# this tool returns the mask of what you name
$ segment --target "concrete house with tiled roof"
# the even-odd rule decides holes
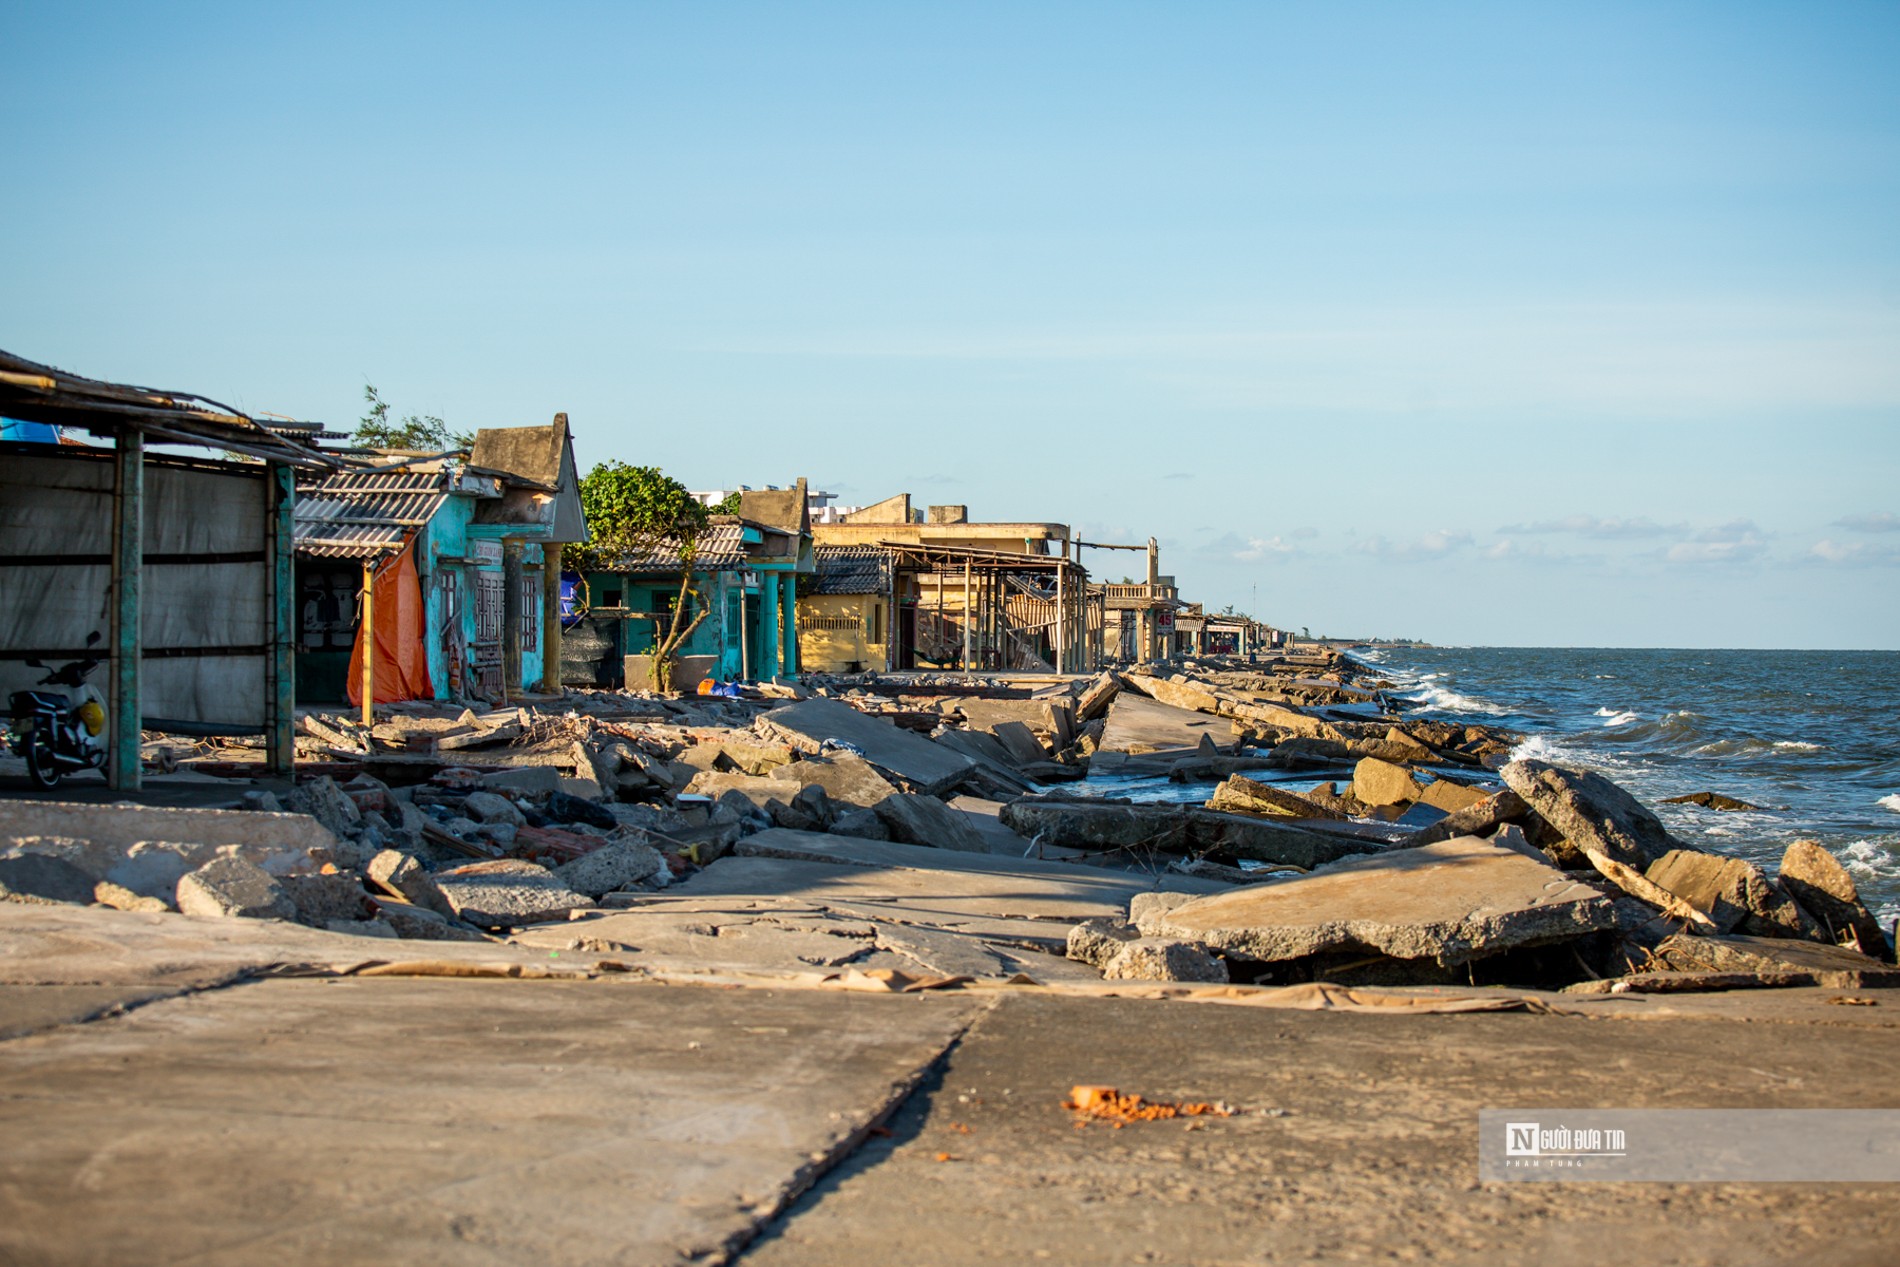
[[[694,555],[693,588],[708,614],[677,653],[676,688],[692,690],[700,680],[791,680],[798,674],[797,578],[814,570],[810,526],[804,507],[805,480],[794,489],[743,491],[738,515],[714,515]],[[649,655],[664,622],[670,622],[682,568],[679,543],[664,543],[610,570],[567,576],[578,601],[563,638],[562,669],[566,685],[644,689],[651,683]]]
[[[341,472],[302,486],[294,523],[300,620],[296,683],[300,703],[359,699],[361,606],[366,574],[376,574],[377,667],[371,678],[377,701],[418,698],[503,700],[550,685],[545,650],[559,631],[558,582],[562,545],[587,540],[567,415],[558,413],[550,426],[482,429],[467,455],[391,455],[384,469]]]

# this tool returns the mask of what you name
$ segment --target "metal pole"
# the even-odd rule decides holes
[[[1057,566],[1057,600],[1055,654],[1056,662],[1055,667],[1058,674],[1065,673],[1068,658],[1066,640],[1068,629],[1067,613],[1068,593],[1066,586],[1067,556],[1067,544],[1065,541],[1064,562]]]
[[[970,561],[966,558],[964,566],[963,638],[963,669],[966,674],[972,673],[973,636],[974,638],[972,599],[971,568]]]
[[[363,593],[360,609],[359,639],[363,649],[361,676],[361,721],[366,728],[374,725],[374,701],[375,689],[374,670],[376,651],[374,616],[376,571],[374,557],[363,560]]]
[[[293,469],[286,463],[270,463],[267,468],[265,503],[269,566],[270,611],[267,720],[267,769],[274,774],[292,774],[295,756],[295,659],[293,631],[296,627],[294,525],[295,487]]]
[[[128,427],[119,435],[115,455],[114,528],[112,567],[112,730],[108,760],[108,782],[118,792],[137,792],[142,784],[140,671],[142,655],[141,601],[143,549],[143,468],[144,438],[142,432]]]

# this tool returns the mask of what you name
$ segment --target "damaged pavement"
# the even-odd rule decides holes
[[[1267,1071],[1288,1056],[1177,1045],[1169,1034],[1212,1003],[1237,1033],[1301,1033],[1329,1043],[1376,1024],[1385,1043],[1426,1043],[1398,1014],[1501,1012],[1491,1095],[1515,1086],[1503,1055],[1553,1026],[1589,1029],[1589,1045],[1641,1044],[1630,1018],[1761,1044],[1739,1015],[1832,1024],[1846,1051],[1892,1041],[1882,989],[1900,983],[1891,943],[1826,851],[1795,846],[1774,877],[1739,859],[1685,849],[1648,810],[1602,777],[1511,757],[1515,735],[1403,718],[1338,658],[1290,656],[1079,676],[813,678],[742,699],[575,692],[486,712],[397,705],[369,728],[330,712],[300,717],[298,782],[268,781],[246,743],[147,735],[152,786],[180,780],[207,808],[0,800],[0,1082],[12,1140],[0,1185],[0,1254],[35,1261],[124,1260],[163,1245],[165,1261],[355,1261],[380,1248],[402,1261],[717,1262],[754,1249],[761,1261],[823,1261],[826,1192],[869,1181],[860,1164],[981,1116],[944,1081],[976,1043],[1013,1051],[1014,1112],[1068,1130],[1055,1091],[1144,1069],[1145,1091],[1232,1100],[1239,1116],[1196,1126],[1235,1151],[1298,1092]],[[1217,786],[1204,802],[1123,801],[1102,793],[1139,780]],[[1010,1184],[1011,1151],[975,1143],[929,1149],[933,1167],[968,1161]],[[182,1195],[165,1157],[201,1158],[207,1175]],[[1808,1212],[1862,1218],[1852,1196],[1813,1194]],[[1178,1148],[1151,1157],[1151,1172],[1191,1178]],[[1179,1054],[1165,1075],[1136,1053],[1158,1042]],[[1047,1063],[1024,1040],[1061,1018]],[[1753,1090],[1751,1103],[1795,1103],[1778,1084]],[[1466,1206],[1545,1198],[1472,1191]]]

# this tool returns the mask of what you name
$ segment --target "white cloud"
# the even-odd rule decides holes
[[[1883,543],[1853,542],[1841,543],[1825,539],[1812,546],[1808,552],[1808,557],[1829,564],[1852,566],[1889,566],[1900,564],[1900,546]]]
[[[1842,527],[1855,531],[1866,532],[1893,532],[1900,531],[1900,515],[1889,512],[1849,514],[1835,521],[1833,526]]]
[[[1573,514],[1563,518],[1503,526],[1497,530],[1501,534],[1544,534],[1567,533],[1598,539],[1637,539],[1687,536],[1687,524],[1663,525],[1646,517],[1624,518],[1602,518],[1585,514]]]
[[[1355,552],[1380,558],[1423,560],[1441,558],[1471,546],[1474,539],[1469,532],[1442,529],[1425,534],[1416,540],[1394,542],[1381,535],[1363,538],[1353,543],[1350,548]]]
[[[1710,564],[1738,564],[1758,560],[1767,552],[1767,543],[1760,529],[1751,520],[1737,520],[1698,532],[1693,541],[1679,543],[1669,548],[1664,557],[1669,563],[1695,565]]]

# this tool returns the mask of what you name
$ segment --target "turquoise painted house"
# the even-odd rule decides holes
[[[744,492],[738,515],[714,516],[695,556],[694,586],[707,614],[680,651],[676,687],[689,690],[703,677],[724,681],[788,681],[798,675],[796,595],[797,578],[815,570],[804,479],[792,489]],[[645,689],[650,683],[650,665],[645,662],[678,597],[681,560],[677,543],[661,546],[613,571],[591,572],[579,578],[582,613],[563,634],[563,679],[566,685]]]
[[[386,469],[340,473],[301,488],[295,517],[296,575],[302,618],[297,658],[297,701],[332,704],[345,698],[352,652],[362,634],[360,616],[366,566],[378,573],[375,616],[378,651],[415,668],[386,674],[380,655],[375,677],[378,701],[402,698],[499,702],[550,685],[546,650],[558,636],[558,575],[561,546],[587,540],[568,425],[563,413],[548,427],[482,429],[469,454],[393,459]]]

